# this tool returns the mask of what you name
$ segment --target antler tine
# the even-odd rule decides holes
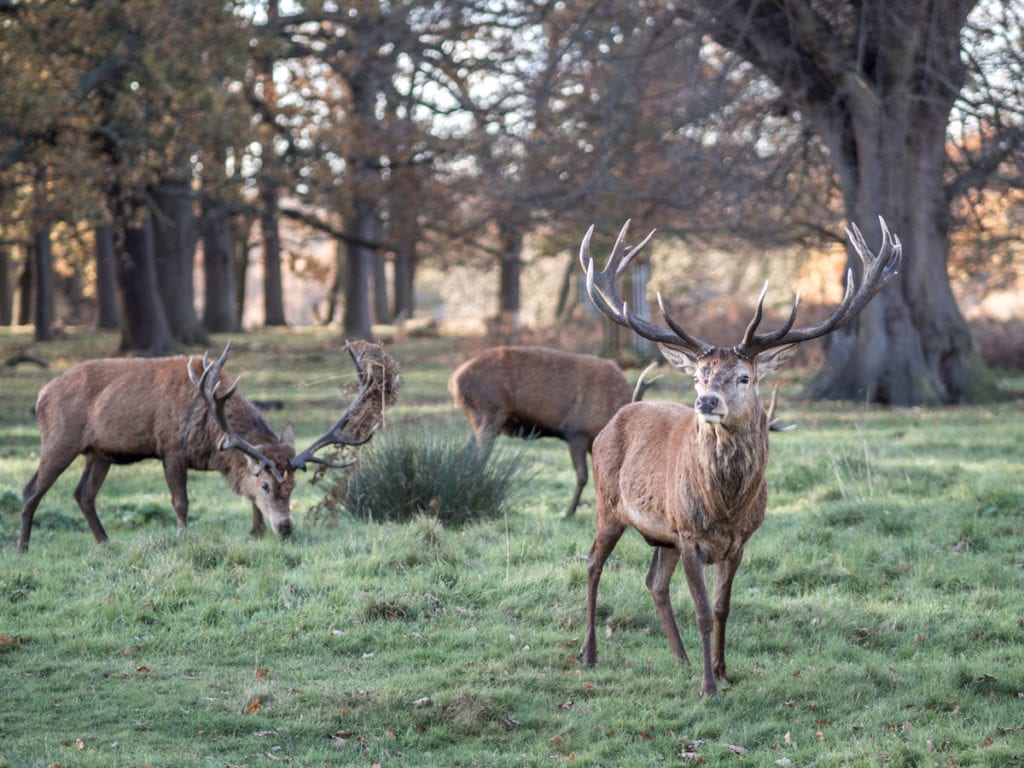
[[[658,299],[662,314],[670,328],[665,328],[645,320],[629,312],[627,303],[620,298],[617,287],[617,279],[633,259],[655,234],[653,229],[640,243],[626,250],[625,239],[631,221],[627,219],[620,232],[604,270],[596,271],[594,261],[589,252],[589,246],[594,230],[594,225],[588,229],[581,243],[579,256],[581,265],[586,275],[586,290],[594,305],[606,316],[617,324],[629,328],[642,337],[655,342],[685,349],[700,355],[706,354],[714,347],[689,334],[668,315],[660,295]]]
[[[851,223],[846,231],[851,245],[864,265],[861,283],[858,287],[852,268],[847,270],[845,291],[841,302],[825,320],[813,326],[791,330],[798,306],[799,295],[794,303],[789,320],[776,331],[765,334],[752,334],[750,326],[743,340],[734,350],[739,354],[750,357],[770,348],[798,343],[825,335],[846,325],[854,319],[868,303],[898,272],[902,257],[902,245],[898,237],[891,233],[881,215],[879,219],[882,233],[882,245],[877,256],[871,252],[856,224]],[[760,301],[755,316],[759,321]]]
[[[202,360],[203,371],[197,380],[192,365],[193,357],[190,356],[187,367],[190,380],[199,390],[207,405],[212,411],[218,425],[224,433],[219,445],[220,450],[237,448],[259,463],[254,473],[258,474],[268,468],[279,483],[283,480],[283,474],[275,462],[267,457],[257,448],[236,433],[229,425],[226,413],[226,404],[236,391],[241,379],[237,377],[231,386],[222,394],[217,393],[220,383],[220,375],[229,353],[231,342],[229,341],[216,363],[210,365],[208,355],[204,352]]]
[[[370,380],[366,377],[359,356],[350,346],[348,351],[355,365],[360,386],[357,396],[348,406],[331,428],[301,453],[290,460],[291,466],[296,469],[306,470],[307,463],[313,463],[335,468],[345,468],[354,462],[337,463],[314,455],[316,451],[328,445],[336,444],[355,447],[366,443],[371,439],[376,429],[376,424],[366,436],[357,439],[344,436],[343,430],[356,409],[365,399],[369,391]]]

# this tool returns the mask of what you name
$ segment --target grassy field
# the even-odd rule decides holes
[[[114,468],[98,500],[111,543],[97,546],[71,497],[81,465],[75,464],[42,501],[28,554],[15,553],[21,489],[36,467],[39,440],[30,410],[39,386],[80,358],[112,353],[118,339],[103,334],[34,346],[26,333],[0,330],[0,360],[24,349],[51,359],[49,371],[26,364],[0,372],[0,767],[257,766],[661,766],[687,764],[742,766],[1008,766],[1024,764],[1024,425],[1020,401],[984,408],[901,410],[796,401],[801,371],[782,377],[782,417],[800,428],[772,435],[769,516],[750,544],[735,586],[728,644],[731,683],[717,700],[699,700],[700,668],[675,666],[643,580],[650,555],[639,535],[626,534],[606,568],[600,595],[600,664],[585,670],[579,664],[587,556],[593,533],[591,487],[575,519],[559,517],[574,484],[567,449],[555,440],[536,441],[524,453],[532,478],[529,493],[502,519],[454,529],[426,517],[404,525],[306,519],[324,488],[301,481],[294,497],[298,530],[290,540],[249,538],[249,508],[213,473],[191,473],[190,532],[179,539],[159,463]],[[269,333],[235,338],[229,371],[243,374],[243,395],[285,401],[271,421],[295,420],[300,446],[330,425],[352,373],[338,342],[323,331]],[[465,420],[450,404],[444,381],[469,346],[451,339],[420,339],[388,345],[404,368],[399,403],[388,414],[386,429],[427,428],[469,436]],[[681,576],[675,591],[684,643],[699,658],[693,610]],[[677,397],[682,381],[673,381],[648,396]],[[1020,376],[1007,376],[1007,386],[1024,389]]]

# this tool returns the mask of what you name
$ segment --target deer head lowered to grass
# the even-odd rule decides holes
[[[103,543],[108,537],[96,513],[95,498],[112,464],[125,464],[149,458],[161,459],[180,533],[188,524],[187,470],[217,470],[226,477],[233,491],[252,501],[253,534],[263,533],[266,521],[281,536],[289,536],[293,526],[290,505],[296,470],[305,470],[307,463],[344,467],[314,454],[328,445],[357,446],[369,440],[377,423],[357,437],[345,434],[351,415],[376,393],[362,367],[360,354],[348,346],[360,380],[360,392],[331,428],[306,449],[297,455],[290,423],[279,439],[253,404],[237,393],[238,379],[231,383],[222,369],[228,357],[230,342],[215,363],[180,357],[158,358],[106,358],[82,362],[41,388],[35,410],[41,435],[40,466],[24,489],[18,550],[27,551],[34,514],[43,496],[78,455],[85,455],[85,468],[74,495],[96,540]]]
[[[878,256],[871,253],[855,225],[848,230],[849,240],[864,265],[859,288],[850,269],[844,297],[829,317],[814,326],[793,329],[800,297],[795,300],[789,317],[777,330],[758,334],[767,285],[760,295],[754,315],[738,345],[723,349],[696,338],[669,314],[660,294],[657,299],[667,328],[633,315],[619,296],[615,281],[654,233],[629,250],[624,244],[629,222],[622,228],[605,269],[596,273],[589,249],[593,226],[581,243],[580,260],[587,277],[587,291],[597,308],[612,320],[657,343],[673,366],[693,377],[697,396],[694,408],[667,402],[633,403],[622,408],[599,434],[592,448],[596,494],[596,536],[589,555],[586,606],[586,629],[580,659],[591,666],[597,661],[595,614],[598,585],[605,561],[628,526],[636,529],[655,550],[646,581],[676,660],[689,663],[672,611],[668,584],[680,559],[695,607],[703,657],[702,695],[717,695],[717,682],[726,680],[725,635],[733,580],[747,542],[764,519],[767,500],[766,479],[769,423],[757,387],[762,377],[778,368],[799,343],[825,335],[851,322],[898,270],[902,247],[881,219],[882,245]],[[707,565],[715,565],[713,601],[709,600],[705,571]]]

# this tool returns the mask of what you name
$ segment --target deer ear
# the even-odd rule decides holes
[[[796,343],[768,350],[757,355],[758,375],[759,380],[765,376],[778,370],[793,353],[799,345]]]
[[[661,352],[669,363],[674,367],[684,373],[689,375],[694,373],[697,367],[696,358],[683,351],[659,342],[658,346]]]
[[[294,445],[295,437],[293,425],[291,421],[286,423],[281,436],[280,442],[287,445]]]

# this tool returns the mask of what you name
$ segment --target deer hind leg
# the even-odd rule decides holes
[[[579,503],[582,492],[588,480],[587,455],[588,449],[588,442],[585,438],[577,437],[568,437],[567,442],[576,473],[577,481],[573,496],[566,511],[565,516],[570,517],[574,516]]]
[[[715,566],[713,607],[714,617],[714,635],[712,652],[713,670],[714,677],[718,680],[727,683],[726,671],[725,650],[726,623],[729,615],[732,583],[741,561],[743,553],[741,549],[736,555]]]
[[[605,562],[624,531],[625,526],[618,525],[599,529],[589,555],[588,563],[585,636],[581,652],[581,660],[584,665],[594,666],[597,660],[596,621],[596,602],[598,586]]]
[[[35,512],[42,498],[77,456],[77,452],[61,452],[44,445],[41,450],[39,468],[26,485],[23,491],[23,505],[20,518],[20,534],[17,548],[19,552],[27,551]]]
[[[109,461],[94,453],[89,453],[86,459],[86,467],[74,492],[74,496],[94,536],[99,543],[104,543],[109,539],[98,517],[95,504],[96,497],[109,471],[111,465]]]
[[[681,540],[680,552],[689,589],[695,608],[698,628],[702,642],[703,676],[701,691],[701,696],[717,696],[717,687],[712,669],[711,648],[711,638],[713,626],[712,611],[707,589],[705,570],[705,563],[694,545]]]
[[[675,619],[669,591],[670,581],[680,557],[678,550],[674,547],[656,546],[645,582],[650,591],[674,656],[678,662],[690,665]]]

